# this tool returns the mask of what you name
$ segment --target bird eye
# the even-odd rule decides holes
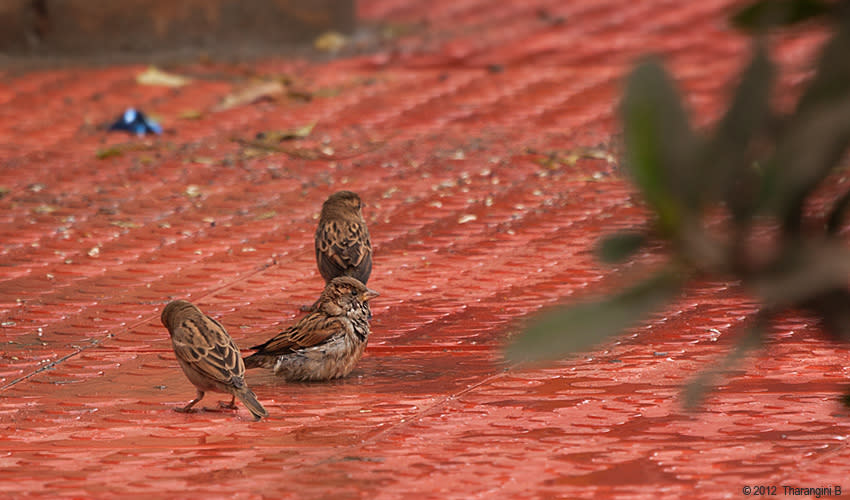
[[[351,291],[351,295],[353,296],[357,296],[357,291],[353,289]]]

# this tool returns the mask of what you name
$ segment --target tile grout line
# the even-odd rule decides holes
[[[403,418],[401,422],[394,423],[357,443],[346,446],[343,451],[334,453],[323,459],[311,464],[303,464],[295,468],[315,467],[321,465],[340,461],[349,456],[351,451],[359,449],[368,444],[374,444],[399,429],[408,426],[410,423],[425,417],[454,400],[477,389],[485,384],[502,377],[509,372],[513,365],[503,368],[497,372],[486,376],[481,380],[458,392],[442,397],[441,399],[416,413],[408,418]]]
[[[88,340],[92,344],[84,347],[79,347],[74,351],[35,370],[27,374],[21,376],[0,387],[0,393],[35,376],[40,373],[54,368],[63,362],[95,347],[101,346],[111,338],[116,337],[122,333],[133,330],[151,321],[156,320],[156,316],[150,316],[141,319],[119,330],[118,333],[108,333],[104,336]],[[268,261],[260,265],[255,270],[217,288],[212,289],[198,296],[198,300],[209,296],[227,289],[245,280],[262,273],[274,265],[275,258],[271,257]]]

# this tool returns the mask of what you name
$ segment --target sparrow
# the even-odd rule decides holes
[[[341,276],[352,276],[364,284],[368,282],[372,268],[372,250],[369,232],[361,212],[362,204],[358,195],[350,191],[340,191],[333,194],[324,202],[315,236],[315,247],[318,269],[326,284],[335,278]]]
[[[169,303],[162,311],[161,320],[169,332],[178,362],[189,380],[197,388],[197,398],[191,401],[184,407],[174,409],[179,412],[187,412],[204,397],[205,392],[210,391],[232,394],[232,399],[230,403],[221,407],[235,409],[235,399],[239,398],[256,419],[267,417],[268,413],[245,383],[245,364],[234,341],[219,322],[203,313],[198,307],[181,299]]]
[[[316,302],[315,310],[302,318],[293,326],[286,329],[263,344],[253,347],[257,352],[246,358],[245,363],[247,368],[264,367],[273,369],[275,374],[289,381],[315,381],[335,379],[348,375],[362,356],[370,331],[368,301],[379,295],[354,277],[342,276],[331,279]]]

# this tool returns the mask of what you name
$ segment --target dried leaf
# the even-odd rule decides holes
[[[333,31],[327,31],[314,40],[314,46],[316,50],[327,52],[337,52],[343,48],[348,42],[348,37],[337,32]]]
[[[283,141],[308,137],[311,133],[317,122],[312,122],[301,126],[290,129],[283,130],[267,131],[258,133],[256,139],[268,144],[275,144]]]
[[[274,210],[270,210],[257,215],[254,219],[255,220],[265,220],[273,218],[277,216],[277,212]]]
[[[54,212],[58,210],[58,207],[51,205],[43,204],[31,210],[35,213],[42,214],[49,214]]]
[[[202,196],[202,193],[199,186],[195,185],[189,185],[184,192],[185,195],[190,198],[194,198]]]
[[[286,91],[284,84],[276,79],[271,81],[261,81],[252,83],[233,92],[225,97],[217,106],[213,108],[213,111],[223,111],[235,107],[253,103],[263,99],[276,99],[284,95]]]
[[[137,75],[136,79],[137,83],[144,85],[158,86],[177,87],[183,86],[190,82],[190,78],[183,76],[166,72],[154,66],[149,66],[144,72]]]
[[[111,225],[127,229],[132,228],[136,228],[141,227],[140,225],[131,221],[113,221],[109,223],[111,224]]]
[[[183,119],[192,120],[196,120],[202,118],[203,114],[200,111],[192,109],[182,111],[179,115],[179,118]]]
[[[103,148],[96,150],[96,159],[103,159],[120,156],[124,154],[124,149],[116,146],[111,147]]]

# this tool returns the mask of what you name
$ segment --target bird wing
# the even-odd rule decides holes
[[[315,312],[306,316],[293,326],[283,331],[265,343],[251,348],[259,351],[255,354],[266,355],[276,355],[290,353],[302,348],[313,347],[326,342],[336,335],[343,334],[352,328],[339,317],[330,317],[321,312]]]
[[[342,270],[359,266],[367,256],[371,254],[371,245],[369,233],[365,225],[359,222],[343,222],[331,221],[321,225],[319,230],[320,234],[316,241],[316,249],[319,257]]]
[[[244,377],[245,369],[244,363],[235,344],[222,325],[206,315],[202,320],[193,319],[185,320],[175,327],[172,337],[172,341],[175,353],[182,360],[203,375],[213,380],[224,383],[232,383],[233,376],[239,378]]]

